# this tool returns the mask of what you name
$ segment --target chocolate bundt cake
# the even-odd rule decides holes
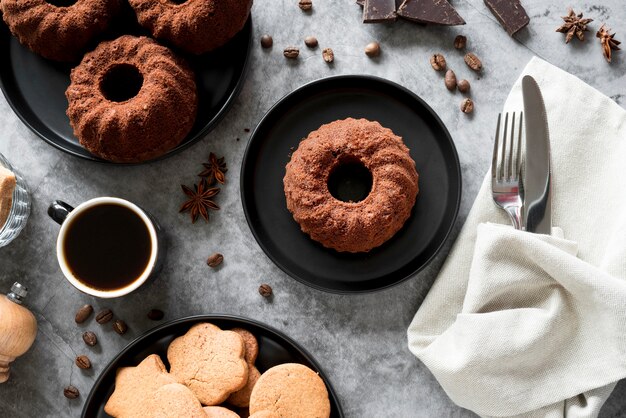
[[[151,32],[155,38],[162,39],[188,52],[195,54],[201,54],[215,49],[225,44],[242,29],[248,18],[253,0],[164,0],[160,1],[150,0],[128,0],[135,12],[140,24]]]
[[[0,6],[4,20],[12,33],[18,38],[19,42],[38,54],[46,58],[59,61],[76,61],[80,59],[86,47],[94,38],[105,30],[113,16],[120,10],[121,5],[120,0],[1,0]]]
[[[401,138],[377,122],[349,118],[324,125],[303,139],[287,164],[284,185],[287,207],[304,232],[323,245],[341,252],[366,252],[383,244],[399,231],[410,216],[418,191],[418,176],[414,162]],[[357,195],[350,196],[356,189]]]
[[[190,131],[194,123],[197,110],[197,97],[194,73],[172,51],[149,38],[125,35],[112,41],[101,42],[94,51],[87,53],[81,62],[71,73],[71,83],[66,92],[69,105],[67,112],[75,134],[81,145],[96,156],[116,162],[140,162],[160,156],[181,142]]]

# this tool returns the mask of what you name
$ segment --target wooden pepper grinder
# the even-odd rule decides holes
[[[5,296],[0,296],[0,383],[6,382],[9,378],[10,372],[10,368],[9,364],[28,350],[34,342],[37,331],[37,324],[35,316],[26,308],[21,305],[28,292],[27,288],[16,282],[12,285],[11,292]]]

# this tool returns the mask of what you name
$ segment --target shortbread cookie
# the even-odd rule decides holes
[[[251,418],[280,418],[282,417],[274,412],[266,410],[265,410],[254,413],[248,417]]]
[[[178,383],[173,383],[161,387],[154,393],[139,417],[162,418],[206,418],[206,414],[198,400],[190,389],[183,385]],[[121,417],[126,418],[127,414]]]
[[[0,231],[9,217],[9,216],[13,201],[13,195],[16,185],[16,179],[15,174],[0,165]]]
[[[205,413],[206,417],[213,418],[241,418],[238,414],[226,408],[218,406],[208,406],[203,408]]]
[[[250,413],[254,414],[264,410],[274,412],[281,417],[316,418],[328,418],[330,414],[330,403],[326,387],[319,375],[309,368],[303,365],[294,363],[287,363],[273,367],[262,374],[252,391],[250,402]]]
[[[230,331],[223,331],[216,326],[208,323],[201,323],[193,326],[184,336],[176,338],[168,348],[167,357],[171,366],[170,373],[179,382],[190,388],[203,405],[217,405],[226,400],[230,394],[241,389],[246,385],[248,378],[248,365],[244,358],[244,345],[242,337],[237,333]]]
[[[257,339],[251,332],[245,329],[241,328],[233,328],[231,331],[235,332],[241,336],[244,342],[245,350],[245,358],[249,365],[253,365],[255,362],[258,355],[259,348]]]
[[[168,373],[161,359],[158,355],[154,354],[147,357],[136,367],[126,367],[118,369],[115,384],[115,390],[107,402],[104,409],[106,413],[114,417],[138,417],[145,416],[145,409],[147,400],[151,398],[158,389],[168,384],[176,383],[176,379]]]
[[[249,367],[248,380],[246,384],[242,389],[238,391],[233,393],[228,397],[227,402],[232,405],[239,407],[248,407],[250,402],[250,398],[252,391],[254,387],[261,375],[257,368],[253,365],[249,364],[248,367]]]

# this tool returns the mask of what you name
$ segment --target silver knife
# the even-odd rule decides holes
[[[551,181],[550,158],[550,140],[545,105],[539,88],[534,78],[527,75],[522,78],[522,89],[524,105],[525,129],[525,135],[524,180],[524,194],[523,225],[524,229],[530,232],[542,234],[551,234]]]

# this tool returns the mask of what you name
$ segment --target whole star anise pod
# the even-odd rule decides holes
[[[180,213],[189,212],[191,217],[192,223],[195,223],[199,216],[202,216],[208,223],[208,209],[219,210],[219,206],[211,199],[218,194],[220,190],[219,188],[211,188],[204,177],[198,185],[194,184],[194,190],[185,185],[181,185],[183,191],[188,198],[188,199],[180,208]]]
[[[569,43],[575,34],[580,41],[584,41],[584,31],[587,31],[587,25],[594,20],[587,18],[583,19],[583,12],[577,15],[572,8],[568,8],[568,16],[563,16],[562,18],[565,22],[563,25],[556,29],[556,31],[562,33],[566,33],[566,43]]]
[[[211,152],[209,156],[209,160],[207,163],[203,163],[204,169],[198,176],[206,178],[209,185],[214,184],[215,180],[223,184],[225,183],[225,174],[227,171],[227,166],[224,160],[224,156],[218,159],[216,155]]]
[[[604,56],[610,64],[611,60],[612,50],[621,50],[618,46],[621,42],[615,39],[614,40],[615,33],[610,35],[610,29],[603,24],[600,28],[596,34],[596,37],[599,38],[602,45]]]

